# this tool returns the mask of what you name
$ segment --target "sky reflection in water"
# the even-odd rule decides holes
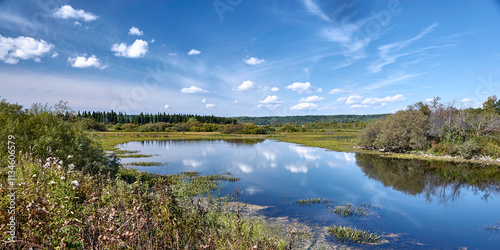
[[[195,171],[205,174],[216,174],[228,171],[242,179],[235,183],[222,183],[223,191],[229,195],[238,187],[242,192],[241,201],[271,207],[264,212],[271,216],[284,216],[297,217],[304,221],[324,226],[333,224],[354,226],[383,234],[395,233],[400,234],[398,242],[381,246],[389,248],[425,248],[431,247],[451,248],[466,247],[492,248],[500,244],[500,233],[492,233],[484,231],[484,225],[500,222],[499,208],[500,186],[498,182],[478,181],[467,183],[473,174],[468,166],[455,166],[456,171],[451,173],[465,177],[446,178],[432,169],[435,167],[426,162],[391,160],[369,155],[328,151],[323,149],[267,140],[171,141],[131,142],[120,146],[120,149],[135,150],[156,156],[141,159],[123,158],[122,163],[137,161],[167,162],[169,167],[136,167],[137,169],[161,174],[173,174],[185,171]],[[357,206],[364,202],[369,202],[381,208],[369,209],[369,215],[364,217],[342,218],[328,212],[325,206],[298,207],[294,202],[298,199],[305,199],[314,197],[334,200],[334,205],[341,205],[349,202]]]

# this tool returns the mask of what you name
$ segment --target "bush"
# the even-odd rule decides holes
[[[467,142],[455,144],[454,147],[455,151],[461,156],[466,159],[470,159],[479,152],[480,148],[479,144],[474,140],[468,140]]]
[[[160,122],[156,123],[150,123],[142,125],[138,128],[138,131],[143,132],[164,132],[170,125],[170,123],[163,122]]]
[[[134,130],[138,127],[135,124],[131,123],[126,123],[122,125],[121,128],[122,130],[130,132],[132,131],[136,131]]]
[[[62,160],[61,167],[68,168],[72,163],[76,170],[80,170],[85,173],[91,173],[112,174],[116,172],[118,166],[116,158],[107,156],[99,144],[96,135],[87,131],[88,120],[81,120],[69,119],[64,116],[59,116],[56,112],[52,112],[47,106],[37,105],[33,105],[31,109],[25,112],[22,111],[22,106],[15,104],[11,104],[2,99],[0,106],[0,120],[3,125],[0,129],[0,147],[7,148],[8,139],[9,134],[15,137],[15,141],[16,151],[28,153],[33,157],[42,161],[50,157],[54,157]],[[3,165],[6,161],[6,155],[4,150],[0,153]],[[72,158],[67,159],[67,155],[72,155]]]
[[[365,148],[374,148],[400,152],[410,150],[420,150],[426,148],[428,145],[426,134],[428,123],[428,117],[421,112],[416,110],[408,110],[404,111],[400,111],[394,114],[373,122],[360,134],[357,144]]]

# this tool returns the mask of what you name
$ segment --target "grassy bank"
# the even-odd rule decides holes
[[[435,162],[450,162],[500,165],[499,161],[475,158],[471,159],[466,159],[459,157],[454,157],[443,155],[432,155],[417,151],[413,152],[403,153],[382,152],[377,150],[364,150],[356,147],[356,141],[358,136],[361,131],[357,130],[331,130],[333,131],[297,132],[281,132],[265,135],[227,135],[216,132],[114,132],[98,132],[99,136],[104,149],[109,151],[116,150],[116,145],[132,141],[169,140],[215,140],[238,139],[270,139],[313,147],[318,147],[335,151],[344,152],[355,152],[378,155],[386,158],[416,160],[425,160]]]

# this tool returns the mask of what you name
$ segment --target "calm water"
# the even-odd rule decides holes
[[[240,141],[205,140],[201,141],[168,141],[134,142],[120,145],[120,149],[135,150],[156,156],[141,159],[125,158],[121,162],[143,161],[166,162],[168,167],[134,167],[140,170],[163,174],[167,173],[172,174],[184,171],[195,171],[205,174],[216,174],[228,171],[242,179],[235,183],[222,183],[224,192],[230,194],[238,187],[242,192],[241,201],[270,207],[263,212],[270,216],[289,216],[317,226],[342,225],[353,226],[383,235],[395,234],[396,238],[387,237],[390,243],[376,246],[388,248],[415,248],[422,249],[435,248],[456,249],[462,247],[486,249],[498,249],[500,245],[500,232],[489,232],[485,230],[485,225],[500,223],[500,183],[492,181],[478,181],[468,166],[433,166],[428,163],[415,161],[390,160],[368,155],[328,151],[321,149],[268,140],[262,141]],[[343,218],[329,212],[324,204],[305,207],[298,206],[294,201],[313,197],[331,199],[334,205],[341,205],[349,202],[358,207],[362,203],[371,203],[372,207],[368,209],[368,216]]]

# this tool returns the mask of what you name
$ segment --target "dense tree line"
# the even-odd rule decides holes
[[[257,125],[265,125],[288,124],[303,124],[319,122],[320,123],[336,123],[365,122],[372,121],[386,116],[386,114],[377,114],[375,115],[317,115],[295,116],[280,116],[258,117],[233,117],[240,123],[253,123]]]
[[[203,123],[224,124],[232,124],[237,123],[236,119],[223,117],[195,115],[189,114],[174,114],[158,113],[154,114],[142,113],[142,112],[138,115],[128,115],[124,113],[119,112],[117,113],[112,110],[110,112],[90,111],[84,111],[82,114],[79,110],[76,115],[77,117],[88,118],[93,118],[96,122],[103,123],[106,125],[111,124],[120,124],[131,123],[137,125],[142,125],[150,123],[157,123],[161,122],[174,124],[179,123],[185,123],[191,120],[195,120]]]
[[[454,155],[460,155],[467,159],[477,155],[488,155],[496,157],[500,156],[500,151],[498,146],[500,137],[500,101],[493,95],[484,103],[482,108],[459,109],[453,104],[446,105],[439,103],[440,98],[436,98],[430,103],[420,102],[410,106],[405,110],[387,116],[371,123],[362,132],[358,138],[358,145],[364,148],[401,152],[415,150],[425,150],[430,153]]]

